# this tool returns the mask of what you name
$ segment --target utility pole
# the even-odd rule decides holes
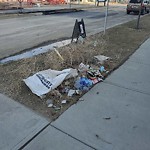
[[[105,16],[104,29],[104,36],[106,32],[107,23],[108,13],[109,4],[109,0],[107,0],[107,4],[105,12]]]
[[[97,1],[98,0],[95,0],[95,6],[97,6],[97,3],[96,5]]]
[[[138,17],[137,22],[137,27],[135,28],[139,29],[140,17],[141,16],[142,8],[143,0],[141,0],[141,4],[140,4]]]
[[[78,0],[78,6],[80,4],[80,0]]]
[[[69,8],[71,8],[71,0],[69,0]]]

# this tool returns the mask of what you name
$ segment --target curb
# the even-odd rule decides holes
[[[70,8],[68,9],[62,9],[52,10],[48,10],[42,11],[43,15],[55,14],[62,13],[66,13],[75,12],[84,11],[82,9],[78,9],[72,8],[73,9]]]
[[[68,13],[75,12],[84,11],[80,8],[65,8],[63,9],[48,10],[26,10],[22,9],[24,10],[19,10],[16,12],[17,11],[13,12],[9,12],[5,11],[7,12],[3,12],[1,13],[0,11],[0,15],[15,14],[23,14],[38,13],[42,13],[44,15],[54,14],[63,13]]]

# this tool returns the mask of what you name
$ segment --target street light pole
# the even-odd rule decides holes
[[[105,12],[105,16],[104,29],[104,36],[106,32],[107,23],[108,13],[109,4],[109,0],[107,0],[107,4]]]
[[[97,4],[96,5],[97,1],[98,0],[95,0],[95,7]]]
[[[69,0],[69,8],[71,8],[71,0]]]
[[[141,0],[140,8],[139,9],[139,13],[137,21],[137,27],[135,28],[139,29],[140,15],[141,17],[142,8],[143,0]]]

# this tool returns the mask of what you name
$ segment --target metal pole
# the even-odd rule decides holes
[[[70,4],[69,2],[69,8],[71,8],[71,0],[69,0]]]
[[[135,28],[139,29],[140,15],[141,17],[142,6],[143,0],[141,0],[141,4],[139,10],[139,12],[137,22],[137,27]]]
[[[107,4],[105,13],[105,17],[104,28],[104,36],[106,32],[107,21],[108,15],[109,1],[110,0],[107,0]]]
[[[95,6],[98,5],[96,4],[97,0],[95,0]]]
[[[22,1],[20,4],[21,10],[21,14],[23,12]]]
[[[78,0],[78,6],[80,4],[80,0]]]

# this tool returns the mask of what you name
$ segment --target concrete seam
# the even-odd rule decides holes
[[[143,94],[150,96],[150,94],[143,91],[138,90],[136,89],[128,88],[124,86],[118,84],[108,81],[104,81],[103,83],[116,86],[117,87],[118,87],[132,91]]]
[[[49,123],[46,125],[37,133],[29,140],[23,145],[17,150],[22,150],[24,148],[35,138],[44,130],[51,124]]]
[[[131,62],[143,65],[148,66],[150,66],[150,64],[148,64],[138,61],[134,60],[130,60],[130,62]],[[135,57],[134,56],[134,58],[135,58]]]
[[[53,125],[49,125],[52,127],[61,132],[70,137],[83,144],[93,149],[93,150],[97,150],[97,149],[90,145],[76,138],[70,134],[66,133],[68,132],[62,131],[62,130],[58,128]]]

